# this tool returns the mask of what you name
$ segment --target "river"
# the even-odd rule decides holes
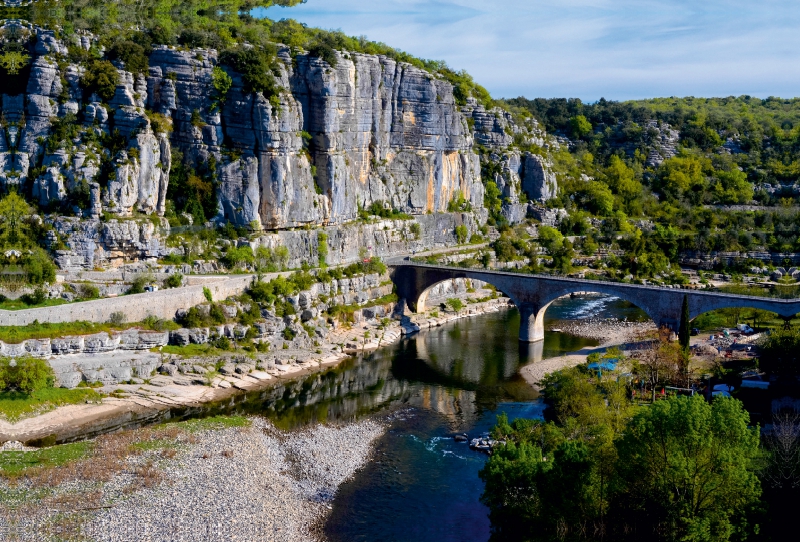
[[[324,531],[331,541],[383,540],[390,541],[487,541],[490,535],[489,511],[479,501],[484,486],[477,475],[487,457],[452,438],[457,433],[467,433],[471,438],[488,432],[500,412],[508,413],[509,419],[542,417],[543,405],[535,392],[519,377],[518,372],[523,365],[534,362],[531,351],[518,342],[519,315],[514,310],[453,322],[351,362],[354,366],[382,367],[382,380],[363,393],[381,394],[380,390],[396,387],[395,399],[387,402],[385,408],[391,407],[390,429],[378,443],[373,461],[340,489]],[[641,315],[638,309],[613,298],[580,297],[558,300],[548,311],[548,319],[583,318],[599,316],[638,319]],[[552,357],[597,343],[565,334],[546,333],[543,357]]]
[[[453,439],[455,433],[466,433],[471,438],[488,432],[501,411],[510,417],[541,417],[544,406],[537,394],[518,374],[521,366],[598,343],[564,333],[546,332],[544,344],[533,346],[518,342],[519,314],[515,309],[457,321],[416,335],[370,353],[348,359],[333,368],[255,392],[238,395],[214,405],[172,411],[170,417],[178,419],[215,414],[244,413],[266,415],[281,429],[293,430],[317,423],[345,423],[366,416],[377,416],[390,424],[387,433],[378,441],[373,461],[340,489],[324,531],[332,542],[367,540],[398,541],[488,541],[490,534],[488,511],[480,502],[483,485],[477,474],[488,457]],[[644,315],[632,305],[615,298],[595,296],[558,299],[548,310],[545,326],[552,326],[555,320],[607,317],[639,319]]]

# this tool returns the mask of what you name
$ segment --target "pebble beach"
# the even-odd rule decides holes
[[[198,434],[171,459],[154,452],[131,456],[125,460],[121,469],[98,487],[80,487],[80,481],[62,483],[64,496],[77,490],[100,492],[95,504],[73,518],[70,529],[87,539],[111,542],[283,541],[300,542],[321,540],[320,530],[338,488],[369,460],[374,441],[385,431],[381,422],[369,419],[341,426],[318,425],[304,430],[288,432],[280,431],[264,418],[251,418],[249,426],[209,430]],[[65,511],[45,505],[37,508],[34,513],[0,503],[0,532],[9,533],[7,540],[39,541],[51,534],[54,523],[63,518]],[[156,484],[130,492],[130,482],[137,468],[154,461],[161,473]],[[1,481],[0,492],[36,491],[23,480],[17,486]],[[58,499],[59,487],[47,497],[48,503]]]

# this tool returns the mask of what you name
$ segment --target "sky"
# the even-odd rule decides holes
[[[310,26],[336,30],[386,43],[419,57],[446,61],[453,68],[466,70],[496,98],[576,97],[588,102],[603,98],[618,100],[672,96],[779,96],[785,98],[800,96],[800,3],[796,0],[481,0],[308,0],[305,4],[291,8],[272,7],[266,13],[272,19],[293,18]]]

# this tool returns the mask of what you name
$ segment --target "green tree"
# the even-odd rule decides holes
[[[637,412],[617,445],[618,455],[617,504],[627,510],[631,518],[645,518],[672,540],[727,540],[735,533],[748,529],[747,517],[760,498],[761,488],[755,472],[759,451],[759,429],[749,427],[749,416],[738,400],[717,397],[710,405],[700,395],[691,397],[680,396],[658,402]]]
[[[642,186],[640,182],[636,180],[635,172],[620,158],[616,155],[612,155],[609,160],[609,164],[605,171],[605,176],[606,182],[613,192],[619,195],[625,204],[628,205],[642,194]]]
[[[713,170],[708,159],[691,155],[674,157],[664,161],[658,170],[656,187],[664,194],[672,199],[689,198],[694,203],[700,203],[706,186],[706,174],[709,170]]]
[[[0,242],[4,248],[26,248],[30,242],[28,238],[29,232],[29,227],[26,220],[32,213],[31,208],[20,195],[15,192],[11,192],[0,201]]]
[[[578,115],[570,118],[570,127],[572,135],[576,138],[582,138],[592,133],[592,125],[587,118],[583,115]]]
[[[794,329],[789,330],[773,330],[767,339],[761,347],[761,354],[759,362],[759,366],[766,371],[775,374],[789,376],[796,375],[800,370],[800,332]]]
[[[319,267],[323,268],[327,267],[328,245],[327,241],[329,236],[323,232],[318,233],[318,263]]]
[[[458,244],[463,244],[466,242],[468,235],[468,231],[466,225],[460,225],[455,228],[455,233]]]
[[[214,95],[215,104],[219,104],[224,102],[229,91],[233,83],[232,79],[225,70],[219,66],[215,66],[212,71],[212,84],[215,90]]]
[[[164,286],[168,289],[181,287],[183,283],[183,275],[176,272],[168,277],[164,282]]]
[[[84,87],[90,92],[96,92],[101,99],[108,102],[114,96],[119,78],[119,73],[112,63],[106,60],[94,60],[89,63],[81,81]]]
[[[0,358],[0,390],[11,391],[17,391],[28,394],[47,387],[52,387],[54,380],[54,372],[46,360],[27,356],[19,358]]]

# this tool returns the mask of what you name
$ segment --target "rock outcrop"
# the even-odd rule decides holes
[[[273,97],[249,91],[244,76],[221,64],[217,50],[154,46],[146,73],[129,72],[122,61],[113,60],[119,81],[112,95],[88,90],[82,82],[91,65],[74,61],[66,46],[88,50],[98,46],[96,38],[87,33],[73,35],[68,45],[51,32],[36,29],[30,69],[22,94],[0,96],[0,186],[16,186],[49,213],[54,228],[47,239],[62,269],[83,269],[160,258],[183,249],[166,247],[167,221],[148,220],[142,215],[165,216],[171,174],[202,180],[217,204],[215,220],[272,232],[253,246],[287,246],[293,266],[316,258],[316,233],[293,229],[306,226],[327,227],[330,264],[357,261],[362,248],[382,257],[455,243],[455,227],[465,225],[472,236],[489,216],[484,206],[484,182],[495,182],[504,195],[503,213],[510,223],[521,222],[528,214],[529,201],[541,204],[556,195],[556,181],[546,156],[550,140],[533,119],[519,120],[500,108],[487,110],[471,97],[463,107],[456,103],[452,85],[440,76],[384,56],[337,52],[335,66],[309,54],[280,46],[274,72],[279,90]],[[415,221],[385,221],[363,225],[353,222],[375,206],[412,215]],[[488,161],[499,161],[501,173],[493,179],[481,179],[481,171]],[[231,79],[231,86],[222,96],[214,84],[222,67]],[[452,201],[461,201],[459,212],[452,212]],[[66,213],[75,218],[55,218]]]

